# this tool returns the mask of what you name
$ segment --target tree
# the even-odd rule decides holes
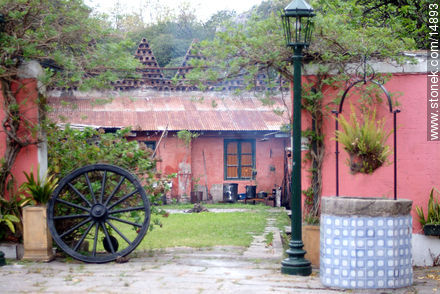
[[[430,1],[426,0],[358,0],[357,2],[362,8],[362,12],[366,20],[373,21],[383,26],[389,26],[392,28],[396,27],[397,33],[401,38],[409,35],[413,36],[419,49],[429,49],[429,40],[427,36],[429,35],[429,29],[427,25],[428,21],[428,8]]]
[[[325,150],[322,127],[325,110],[322,100],[326,92],[336,87],[343,87],[348,74],[346,66],[350,63],[360,63],[365,57],[376,57],[393,59],[399,62],[403,61],[402,50],[415,48],[414,36],[401,34],[402,23],[396,22],[391,26],[376,22],[366,14],[356,0],[315,0],[310,2],[316,8],[315,31],[311,46],[306,54],[305,62],[316,65],[317,73],[303,85],[303,95],[302,106],[312,119],[312,128],[303,134],[310,138],[309,157],[311,161],[312,183],[312,193],[317,207],[321,189],[321,168]],[[293,81],[290,63],[292,52],[285,45],[279,13],[258,13],[258,6],[255,12],[244,22],[237,23],[232,21],[210,41],[201,42],[199,51],[206,59],[192,61],[196,68],[186,77],[201,88],[210,83],[241,78],[248,87],[244,89],[251,90],[257,77],[263,72],[276,72],[286,80]],[[274,1],[274,12],[279,7],[285,7],[289,1]]]
[[[5,116],[1,126],[6,135],[6,150],[4,156],[1,160],[0,175],[0,194],[4,195],[7,182],[11,175],[11,169],[18,153],[22,148],[39,142],[38,131],[44,124],[36,125],[24,120],[12,85],[20,83],[18,73],[20,66],[33,59],[44,66],[44,73],[40,78],[40,82],[49,87],[74,87],[80,89],[86,89],[109,86],[110,82],[121,76],[130,75],[137,65],[137,61],[126,51],[132,45],[130,41],[117,41],[116,36],[110,26],[104,19],[92,16],[88,7],[80,0],[3,0],[0,4],[0,11],[3,21],[3,25],[0,34],[0,77],[1,93],[5,99],[2,106]],[[38,106],[43,114],[46,110],[45,100],[42,95],[38,101]]]

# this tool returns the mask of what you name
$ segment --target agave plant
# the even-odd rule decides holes
[[[52,193],[56,187],[58,179],[51,175],[50,176],[46,174],[41,180],[39,176],[35,177],[32,169],[29,174],[24,172],[27,182],[23,183],[20,188],[22,192],[24,192],[32,197],[36,204],[46,204],[49,200]]]
[[[336,140],[342,144],[350,156],[349,165],[352,173],[360,172],[369,174],[384,164],[391,153],[389,146],[385,145],[387,140],[392,131],[386,132],[384,129],[385,122],[383,119],[378,121],[376,119],[376,109],[363,114],[362,120],[359,120],[353,105],[351,105],[350,121],[347,121],[342,115],[338,120],[343,129],[336,132]]]
[[[428,202],[427,213],[426,218],[422,207],[416,207],[416,211],[419,218],[419,223],[423,226],[431,224],[436,225],[434,224],[440,225],[440,203],[439,201],[440,191],[433,187],[430,193],[430,197]],[[436,194],[436,197],[434,197],[434,194]]]

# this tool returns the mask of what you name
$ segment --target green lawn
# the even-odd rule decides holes
[[[182,246],[193,247],[209,247],[219,245],[248,246],[251,244],[254,235],[262,234],[266,225],[266,219],[269,212],[257,210],[259,211],[240,212],[214,213],[210,212],[186,214],[171,214],[165,218],[160,217],[163,227],[155,226],[154,229],[149,231],[144,239],[137,249],[150,249]]]
[[[163,226],[154,225],[153,230],[149,230],[143,241],[137,248],[137,250],[144,250],[182,246],[189,247],[208,247],[224,245],[249,247],[253,240],[253,236],[263,234],[267,221],[268,216],[275,218],[277,227],[284,231],[284,226],[289,225],[289,219],[286,213],[282,210],[275,211],[272,207],[261,205],[227,204],[206,204],[205,207],[209,209],[244,209],[244,211],[236,212],[224,212],[216,213],[212,212],[194,213],[171,213],[168,217],[164,217],[153,215],[151,223],[159,219]],[[189,210],[195,205],[191,204],[178,204],[176,205],[164,205],[159,208],[166,210]]]
[[[268,210],[274,207],[271,207],[267,206],[260,203],[256,204],[257,205],[238,203],[219,203],[215,204],[204,204],[202,205],[208,209],[236,209],[257,210]],[[188,210],[194,207],[194,204],[168,204],[170,205],[165,205],[159,206],[160,208],[165,210],[169,209],[170,210]]]

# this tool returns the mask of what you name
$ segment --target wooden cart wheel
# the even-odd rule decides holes
[[[138,179],[126,170],[116,166],[104,164],[96,164],[83,167],[74,171],[61,180],[54,192],[48,206],[48,225],[53,238],[60,248],[74,258],[85,262],[96,263],[105,263],[127,255],[137,247],[144,237],[149,227],[150,215],[150,206],[148,198]]]

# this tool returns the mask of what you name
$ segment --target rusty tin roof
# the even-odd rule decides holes
[[[258,98],[250,94],[234,95],[230,93],[212,92],[207,93],[197,92],[171,92],[145,91],[94,93],[87,94],[74,92],[73,95],[66,95],[60,92],[55,91],[50,94],[49,103],[52,109],[49,115],[55,121],[59,123],[67,122],[73,125],[113,128],[130,127],[134,130],[145,131],[163,130],[167,128],[171,131],[185,130],[202,131],[277,131],[283,125],[288,123],[288,114],[284,105],[283,98],[289,104],[289,95],[272,97],[273,105],[266,105]],[[279,111],[284,109],[284,113],[280,115]]]

